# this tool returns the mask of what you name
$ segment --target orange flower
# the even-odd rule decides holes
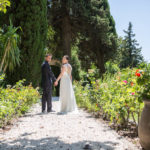
[[[96,107],[98,107],[98,104],[96,104]]]
[[[132,87],[134,84],[133,82],[130,83]]]

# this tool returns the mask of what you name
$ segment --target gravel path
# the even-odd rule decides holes
[[[119,136],[116,132],[110,129],[106,124],[99,120],[94,118],[89,114],[80,109],[79,114],[72,114],[62,115],[58,113],[59,107],[59,102],[54,100],[53,105],[53,109],[57,112],[42,114],[40,112],[41,108],[40,104],[34,105],[31,112],[27,113],[24,117],[20,118],[11,129],[11,130],[0,133],[0,150],[83,150],[84,147],[87,146],[93,150],[138,150],[135,146],[124,138]]]

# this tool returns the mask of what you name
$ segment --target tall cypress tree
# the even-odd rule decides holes
[[[111,17],[109,5],[107,0],[101,0],[99,1],[95,0],[91,0],[91,4],[90,5],[88,18],[89,22],[87,25],[87,27],[86,32],[82,33],[84,34],[84,38],[81,40],[80,47],[82,50],[80,53],[81,58],[87,65],[87,62],[90,62],[90,60],[95,63],[98,67],[100,71],[101,75],[102,74],[105,72],[105,62],[114,57],[112,56],[115,55],[117,48],[117,36],[115,28],[115,23],[112,16]]]
[[[43,60],[45,44],[46,44],[47,23],[47,0],[31,0],[27,2],[26,0],[15,0],[11,2],[11,7],[8,12],[10,18],[10,16],[11,16],[14,26],[19,26],[22,28],[22,32],[20,32],[21,38],[21,43],[20,47],[21,53],[21,63],[19,67],[15,68],[15,70],[13,73],[7,72],[8,80],[12,82],[13,83],[21,79],[26,79],[28,83],[32,81],[33,85],[37,85],[39,83],[40,79],[40,70],[41,64]],[[9,19],[7,17],[3,17],[5,18]]]
[[[125,35],[123,48],[124,50],[122,56],[122,60],[120,65],[122,68],[131,67],[135,67],[140,63],[143,61],[143,57],[141,53],[142,48],[138,46],[140,45],[138,44],[136,39],[135,38],[135,34],[133,33],[133,29],[132,29],[133,27],[131,22],[129,22],[129,26],[127,32],[125,29],[124,31],[126,35]]]
[[[88,15],[88,11],[87,7],[90,3],[90,0],[49,0],[49,14],[50,22],[54,29],[57,33],[57,36],[59,36],[59,41],[58,46],[60,45],[62,46],[58,47],[58,50],[62,52],[62,54],[66,54],[70,56],[71,56],[71,47],[74,42],[75,42],[78,35],[78,33],[82,31],[84,25],[86,25],[85,22],[87,23],[87,20],[85,20],[85,16]]]

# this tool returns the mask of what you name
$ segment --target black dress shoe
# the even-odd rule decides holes
[[[50,112],[56,112],[53,110],[48,110],[47,112],[49,113]]]
[[[88,144],[84,144],[86,145],[82,148],[85,150],[92,150],[92,146],[91,145],[87,143]]]
[[[47,111],[43,110],[42,109],[42,113],[45,113]]]

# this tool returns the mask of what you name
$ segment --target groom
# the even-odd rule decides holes
[[[52,85],[54,81],[55,83],[56,79],[53,73],[49,64],[51,62],[52,56],[51,54],[47,54],[45,57],[45,60],[43,64],[42,65],[42,87],[43,91],[42,100],[42,111],[44,114],[46,107],[46,102],[47,104],[47,112],[51,112],[52,110]]]

